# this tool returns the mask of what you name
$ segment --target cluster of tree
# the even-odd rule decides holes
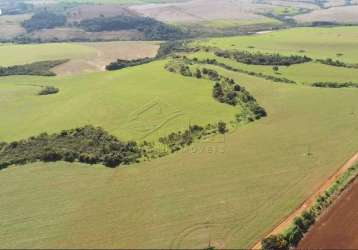
[[[211,69],[203,68],[201,75],[215,82],[213,88],[212,94],[215,99],[222,103],[226,103],[230,105],[235,106],[239,104],[249,112],[245,112],[247,120],[251,121],[263,117],[268,116],[264,108],[258,105],[256,100],[246,89],[235,82],[235,80],[222,76],[216,71]]]
[[[42,87],[38,94],[39,95],[50,95],[55,94],[59,92],[59,88],[58,88],[51,86],[46,86]]]
[[[56,27],[60,27],[65,25],[67,20],[65,15],[52,13],[47,11],[40,11],[42,12],[35,13],[29,20],[25,20],[22,24],[22,25],[26,30],[28,32],[32,32],[37,30],[46,29],[51,29]]]
[[[52,68],[64,63],[68,61],[69,60],[55,60],[51,61],[45,61],[37,62],[29,64],[22,65],[18,65],[6,67],[0,67],[0,76],[19,75],[32,75],[49,76],[53,76],[57,75],[49,70],[52,69]]]
[[[232,58],[239,62],[247,64],[260,65],[268,65],[289,66],[295,64],[299,64],[309,62],[313,60],[306,56],[290,55],[292,56],[283,56],[279,54],[266,54],[259,52],[253,53],[246,51],[236,51],[232,52],[228,51],[216,51],[215,54],[217,56],[227,58]]]
[[[205,127],[195,125],[189,126],[189,128],[182,132],[181,131],[172,133],[167,136],[161,137],[159,140],[159,142],[165,145],[170,149],[172,153],[178,151],[187,146],[191,145],[194,141],[202,138],[205,136],[219,132],[219,133],[223,134],[227,132],[226,123],[221,121],[216,125],[209,124]]]
[[[113,62],[106,66],[106,70],[108,70],[109,71],[122,69],[127,67],[131,67],[148,63],[153,61],[155,59],[151,58],[144,58],[140,59],[128,60],[117,59],[117,61]]]
[[[335,82],[316,82],[311,85],[311,86],[315,87],[328,88],[358,88],[358,83],[348,82],[341,83]]]
[[[185,33],[178,28],[171,25],[166,24],[149,17],[135,16],[117,16],[115,17],[102,17],[91,19],[84,20],[80,22],[79,26],[83,29],[90,32],[110,31],[129,30],[137,30],[144,33],[145,39],[152,40],[174,40],[179,39],[185,37]]]
[[[222,76],[216,71],[212,69],[204,68],[202,70],[196,69],[195,73],[192,73],[189,66],[196,63],[201,64],[207,63],[216,65],[220,64],[214,59],[209,59],[202,61],[194,58],[193,60],[189,59],[186,56],[182,57],[178,56],[176,62],[175,60],[170,62],[166,65],[166,69],[171,72],[179,73],[184,76],[200,78],[206,78],[214,82],[212,94],[215,99],[222,103],[225,103],[234,106],[238,104],[242,106],[245,111],[244,113],[247,121],[252,121],[267,116],[267,114],[264,108],[258,105],[256,99],[243,87],[238,84],[232,79]],[[242,121],[244,117],[240,116],[240,121]]]
[[[167,64],[165,67],[168,71],[174,73],[178,73],[184,76],[188,77],[192,77],[193,75],[189,66],[184,63],[170,62],[172,63]]]
[[[33,11],[34,7],[33,4],[28,3],[21,1],[12,0],[8,1],[4,1],[6,2],[2,4],[0,2],[0,8],[2,12],[3,15],[18,15],[28,13],[32,11]]]
[[[124,142],[120,141],[115,137],[109,134],[102,129],[90,126],[86,126],[80,128],[65,130],[57,134],[53,134],[49,135],[45,133],[35,137],[31,137],[26,140],[16,141],[6,144],[2,143],[0,147],[0,170],[14,164],[25,164],[37,161],[52,162],[61,160],[71,162],[78,161],[83,163],[92,164],[101,163],[109,167],[115,167],[121,164],[130,164],[138,161],[142,154],[141,149],[137,146],[136,142]]]
[[[185,41],[168,41],[160,44],[160,47],[157,53],[156,58],[159,59],[163,58],[171,54],[176,53],[181,53],[196,52],[201,49],[197,48],[188,48],[186,45]]]
[[[285,231],[281,234],[277,235],[272,235],[262,240],[262,250],[285,250],[294,249],[298,244],[304,235],[315,222],[316,219],[332,202],[346,187],[356,175],[358,169],[358,165],[357,165],[347,170],[343,175],[338,178],[336,182],[321,195],[316,199],[316,201],[312,207],[305,211],[303,211],[301,215],[295,218],[291,226]]]
[[[329,58],[325,59],[317,59],[316,61],[320,63],[332,66],[339,67],[354,68],[358,68],[358,66],[356,65],[348,64],[339,60],[333,60],[332,58]]]
[[[260,72],[257,72],[251,71],[235,68],[229,65],[219,62],[215,59],[211,59],[199,60],[196,58],[194,58],[193,61],[194,63],[205,64],[210,64],[218,66],[224,68],[224,69],[236,72],[247,74],[253,76],[259,77],[264,79],[269,80],[276,82],[279,82],[291,84],[295,84],[296,82],[292,80],[288,79],[284,77],[278,77],[270,75],[266,75]]]

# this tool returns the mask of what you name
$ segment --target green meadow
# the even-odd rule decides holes
[[[350,63],[358,63],[358,50],[356,49],[358,44],[358,27],[334,27],[332,28],[301,28],[289,29],[273,32],[248,36],[241,36],[226,38],[217,38],[199,42],[198,43],[202,45],[218,47],[224,49],[235,49],[256,51],[269,52],[278,52],[282,54],[305,54],[314,58],[318,58],[322,59],[329,58],[338,59]],[[344,54],[340,56],[336,56],[339,54]]]
[[[90,124],[102,127],[122,139],[156,139],[167,134],[185,129],[191,124],[205,125],[212,122],[233,120],[235,115],[240,112],[239,108],[219,103],[211,97],[212,83],[207,80],[199,80],[170,73],[164,69],[165,61],[159,61],[154,63],[113,72],[103,72],[65,77],[27,77],[19,76],[0,78],[0,89],[2,96],[0,103],[0,113],[3,117],[0,132],[0,140],[7,141],[21,139],[44,132],[58,132],[62,130]],[[60,90],[59,94],[47,96],[40,96],[36,94],[40,89],[39,85],[57,86]]]
[[[8,66],[31,63],[39,61],[53,60],[62,59],[74,59],[86,57],[90,57],[96,54],[96,50],[88,46],[72,43],[54,43],[50,44],[34,44],[24,45],[2,44],[0,46],[0,66]]]
[[[341,89],[315,88],[302,84],[295,85],[278,83],[205,64],[225,76],[232,78],[247,89],[267,111],[268,117],[240,127],[209,142],[199,141],[188,148],[166,157],[125,167],[110,169],[100,165],[93,166],[76,163],[36,163],[24,166],[13,166],[0,172],[0,226],[0,241],[3,248],[147,248],[205,248],[210,244],[218,248],[248,248],[295,208],[358,150],[358,89]],[[104,72],[62,77],[32,77],[16,76],[0,78],[0,141],[11,141],[44,132],[54,132],[87,124],[97,125],[122,139],[156,138],[185,127],[189,123],[202,125],[220,120],[228,121],[241,110],[218,102],[212,98],[212,83],[208,80],[189,78],[164,71],[165,60],[112,72]],[[292,54],[304,49],[306,54],[315,58],[333,57],[338,53],[344,53],[339,59],[348,63],[358,62],[355,39],[358,35],[358,29],[353,27],[324,29],[300,29],[279,31],[266,34],[241,37],[216,38],[196,43],[227,49],[240,49],[254,46],[254,50]],[[279,69],[281,75],[303,83],[319,80],[343,80],[345,74],[354,79],[358,70],[308,63]],[[273,75],[272,67],[242,65],[231,60],[217,58],[227,64]],[[58,87],[61,91],[55,95],[37,97],[39,83]],[[187,57],[216,57],[212,54],[201,52]]]
[[[216,56],[213,52],[205,52],[201,51],[192,54],[188,57],[192,59],[197,58],[201,60],[210,59],[214,59],[221,63],[228,65],[234,68],[255,72],[262,73],[266,75],[270,75],[276,77],[284,77],[294,81],[298,83],[305,84],[310,84],[316,82],[322,81],[333,82],[345,82],[349,81],[356,82],[358,81],[358,69],[352,68],[336,67],[319,63],[313,62],[288,66],[280,66],[278,72],[274,71],[272,66],[260,65],[250,65],[238,62],[234,60],[224,58]]]

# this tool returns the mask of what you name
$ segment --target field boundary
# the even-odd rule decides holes
[[[330,187],[339,177],[342,174],[346,171],[356,163],[358,162],[358,152],[357,152],[348,160],[332,175],[320,185],[316,191],[311,195],[292,212],[285,217],[275,226],[267,233],[262,237],[262,239],[272,235],[281,233],[285,229],[289,227],[292,223],[293,219],[301,214],[306,209],[312,206],[318,197]],[[261,239],[254,243],[250,248],[251,250],[262,249],[261,244]]]

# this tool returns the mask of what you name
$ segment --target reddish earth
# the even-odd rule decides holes
[[[318,197],[320,195],[324,192],[336,181],[338,177],[358,162],[358,152],[354,155],[345,163],[329,178],[310,196],[299,206],[291,213],[288,215],[277,225],[268,233],[263,238],[280,233],[291,225],[294,218],[298,216],[305,210],[309,207],[312,206]],[[261,240],[257,242],[250,249],[261,249]],[[358,223],[357,219],[355,223]],[[338,249],[340,248],[335,248]],[[358,208],[358,204],[357,205]]]
[[[305,236],[298,246],[299,249],[358,249],[358,178],[340,197],[318,221]]]

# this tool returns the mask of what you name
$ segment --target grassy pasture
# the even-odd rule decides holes
[[[0,173],[1,203],[0,207],[1,217],[0,239],[3,247],[40,247],[123,248],[205,248],[210,239],[213,245],[229,248],[246,248],[311,193],[315,188],[358,149],[358,89],[322,89],[278,84],[248,76],[216,69],[225,75],[234,77],[237,81],[244,84],[268,111],[269,117],[241,128],[226,137],[223,144],[195,144],[192,151],[183,151],[165,158],[128,167],[113,170],[98,166],[93,167],[77,164],[34,164],[30,166],[10,168]]]
[[[4,44],[0,45],[0,55],[1,53],[0,62],[0,66],[7,66],[23,64],[30,63],[38,61],[50,60],[65,59],[70,59],[79,58],[87,56],[93,56],[96,54],[96,50],[90,47],[77,44],[71,44],[61,43],[57,44],[56,43],[52,44],[36,44],[22,45]]]
[[[190,55],[189,58],[197,58],[203,60],[208,59],[215,59],[219,62],[223,63],[232,67],[249,71],[260,72],[266,75],[271,75],[277,77],[284,77],[297,82],[297,83],[308,84],[315,82],[323,81],[332,82],[345,82],[349,81],[356,82],[358,81],[358,69],[350,68],[336,67],[313,62],[301,64],[292,65],[288,67],[284,66],[279,67],[279,72],[275,73],[272,66],[258,65],[250,65],[238,62],[234,60],[224,58],[216,56],[214,53],[209,52],[198,52]]]
[[[38,163],[22,167],[12,167],[0,172],[0,214],[0,243],[5,248],[170,248],[203,248],[208,246],[209,241],[219,248],[245,248],[261,237],[269,229],[299,204],[346,160],[356,152],[358,147],[358,89],[322,89],[299,85],[279,84],[243,74],[228,71],[212,66],[205,66],[213,68],[221,74],[233,78],[247,89],[268,112],[268,117],[239,128],[217,143],[199,142],[190,148],[164,158],[127,167],[112,169],[96,166],[62,163],[48,164]],[[218,103],[211,97],[211,85],[208,81],[186,78],[167,72],[163,69],[164,61],[149,64],[114,72],[105,72],[53,78],[29,77],[14,77],[0,78],[0,140],[12,140],[37,134],[46,130],[50,132],[86,124],[99,125],[121,138],[136,138],[164,121],[165,126],[150,134],[151,138],[177,130],[188,121],[199,124],[224,119],[231,119],[237,110],[230,106]],[[354,63],[357,57],[353,39],[343,42],[339,38],[334,46],[332,38],[340,34],[348,39],[358,35],[355,28],[335,29],[300,29],[260,35],[266,43],[262,42],[256,36],[208,40],[205,44],[231,49],[233,45],[247,47],[253,45],[259,50],[283,52],[289,54],[305,48],[308,55],[323,58],[339,52],[345,53],[341,60]],[[28,84],[44,84],[60,87],[60,93],[52,96],[36,97],[37,87]],[[307,76],[294,76],[301,79],[314,79],[316,70],[302,69]],[[326,43],[327,55],[314,32],[324,32],[322,44]],[[299,31],[305,36],[290,39]],[[177,111],[185,114],[177,119]]]
[[[14,77],[0,78],[0,89],[2,96],[0,103],[0,113],[3,118],[1,123],[0,140],[9,141],[26,137],[46,131],[53,132],[88,124],[101,126],[105,129],[123,139],[140,139],[143,135],[150,133],[150,140],[188,127],[189,122],[193,124],[204,125],[208,123],[222,120],[227,121],[234,119],[234,115],[240,112],[239,108],[219,103],[211,97],[212,83],[207,80],[197,80],[167,72],[164,68],[165,60],[154,63],[114,72],[103,72],[74,76],[50,78],[42,77]],[[39,87],[28,85],[48,85],[57,87],[61,90],[58,94],[44,97],[36,96]]]
[[[201,25],[204,27],[221,29],[230,28],[253,25],[272,25],[276,24],[276,25],[280,24],[280,21],[276,20],[277,19],[262,17],[264,18],[259,18],[244,20],[223,19],[221,19],[206,21],[195,23],[195,25]]]
[[[282,54],[305,54],[314,58],[329,58],[338,59],[350,63],[358,63],[358,50],[356,49],[358,45],[358,27],[338,27],[336,28],[302,28],[290,29],[274,32],[249,36],[240,36],[228,38],[217,38],[199,42],[199,44],[218,47],[224,49],[249,49],[249,47],[256,47],[251,49],[253,51],[259,50],[265,52],[278,52]],[[336,55],[340,53],[344,54],[341,57]],[[299,53],[302,49],[305,53]]]

